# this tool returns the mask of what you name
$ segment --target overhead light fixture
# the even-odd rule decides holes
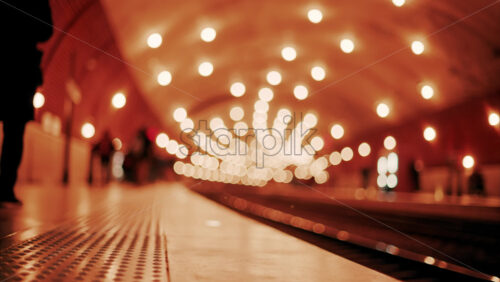
[[[423,85],[421,89],[421,96],[425,99],[427,100],[432,98],[434,94],[434,89],[429,85]]]
[[[293,92],[295,97],[299,100],[303,100],[307,98],[308,96],[308,89],[303,85],[296,85]]]
[[[470,155],[467,155],[463,158],[462,163],[463,167],[467,169],[469,169],[473,167],[475,163],[475,162],[474,158]]]
[[[204,62],[200,64],[198,68],[198,71],[201,76],[206,77],[210,76],[213,72],[214,67],[213,66],[210,62]]]
[[[45,102],[45,98],[43,94],[39,92],[36,92],[33,98],[33,107],[37,109],[42,108],[44,106]]]
[[[396,139],[392,136],[387,136],[384,140],[384,147],[388,150],[393,150],[396,146]]]
[[[230,88],[230,93],[235,97],[240,97],[244,95],[246,90],[246,88],[244,84],[240,82],[236,82],[232,84]]]
[[[147,41],[147,43],[149,47],[154,49],[160,47],[162,43],[162,36],[158,33],[154,33],[150,35],[149,34]]]
[[[282,49],[281,54],[284,60],[288,61],[292,61],[296,58],[297,54],[296,50],[292,47],[286,47]]]
[[[379,103],[377,106],[376,111],[377,115],[382,118],[386,118],[389,114],[390,113],[390,109],[388,105],[384,103]]]
[[[95,134],[95,128],[91,123],[87,122],[88,123],[84,123],[81,129],[81,134],[84,138],[88,139],[92,138]]]
[[[392,0],[392,2],[395,6],[400,7],[401,7],[405,4],[405,0]]]
[[[411,45],[411,49],[414,54],[419,55],[423,53],[425,49],[425,48],[424,44],[420,41],[413,41]]]
[[[157,77],[157,81],[159,85],[164,86],[166,86],[170,84],[172,80],[172,76],[170,72],[165,70],[165,71],[160,72]]]
[[[425,128],[423,133],[424,139],[430,142],[434,140],[436,137],[436,132],[434,128],[430,126],[429,126]]]
[[[269,71],[266,77],[268,83],[275,86],[280,84],[282,79],[281,74],[277,71]]]
[[[340,47],[343,52],[346,53],[350,53],[354,50],[355,46],[353,41],[349,39],[342,39],[340,43]]]
[[[331,132],[330,130],[331,136],[335,139],[339,139],[343,137],[344,135],[344,129],[341,125],[337,124],[334,124],[331,128]]]
[[[318,9],[312,9],[308,11],[308,17],[309,21],[316,24],[322,21],[323,16],[322,12]]]
[[[216,37],[216,32],[214,28],[210,27],[207,27],[203,29],[200,34],[201,39],[206,42],[212,42]]]
[[[122,108],[126,105],[126,101],[127,101],[126,97],[123,93],[119,92],[115,94],[114,95],[112,98],[111,103],[114,108],[118,109]]]
[[[326,73],[324,69],[325,68],[323,68],[319,66],[316,66],[311,69],[311,76],[314,80],[319,81],[325,80],[324,79],[326,75]]]

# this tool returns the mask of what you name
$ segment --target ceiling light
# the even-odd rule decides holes
[[[331,128],[331,135],[334,139],[338,139],[342,138],[344,134],[344,130],[342,126],[338,124],[334,124]]]
[[[154,33],[148,36],[147,43],[149,47],[154,49],[160,47],[162,43],[162,36],[158,33]]]
[[[364,142],[360,144],[358,148],[358,152],[360,156],[365,157],[369,155],[371,151],[371,148],[369,144],[365,142]]]
[[[166,148],[167,145],[169,141],[169,139],[168,135],[164,133],[159,133],[161,134],[158,134],[155,140],[156,144],[159,148]]]
[[[175,121],[180,122],[184,121],[187,117],[187,112],[184,108],[180,107],[176,109],[175,109],[173,113],[173,116]]]
[[[211,75],[213,71],[214,67],[213,66],[210,62],[204,62],[200,64],[198,68],[198,71],[201,76],[207,77]]]
[[[329,160],[332,165],[337,165],[341,163],[342,159],[341,154],[339,152],[335,151],[336,152],[332,152],[329,157]]]
[[[170,84],[172,80],[172,76],[170,72],[168,71],[163,71],[158,74],[157,79],[158,84],[162,86],[166,86]]]
[[[276,71],[270,71],[267,75],[267,77],[266,77],[269,84],[273,85],[277,85],[281,83],[282,78],[280,73]]]
[[[43,94],[39,92],[36,92],[33,98],[33,104],[34,108],[38,109],[44,106],[45,102],[45,98]]]
[[[311,75],[313,79],[317,81],[321,81],[325,78],[326,74],[324,68],[323,68],[319,66],[316,66],[311,69]]]
[[[411,49],[414,54],[419,55],[423,53],[425,48],[424,44],[420,41],[413,41],[411,45]]]
[[[126,97],[123,93],[119,92],[113,95],[111,102],[112,106],[117,109],[123,108],[126,104]]]
[[[318,120],[315,114],[309,113],[304,116],[304,123],[308,125],[311,128],[315,127],[317,124]]]
[[[324,145],[324,141],[320,136],[316,136],[311,139],[311,145],[315,151],[319,151],[323,149]]]
[[[266,102],[270,102],[273,98],[274,95],[272,90],[270,88],[264,87],[259,90],[258,95],[260,99],[266,101]]]
[[[288,61],[292,61],[296,58],[297,54],[295,49],[292,47],[286,47],[282,49],[281,54],[284,60]]]
[[[93,137],[95,133],[95,128],[92,124],[87,122],[88,123],[83,124],[82,128],[81,129],[81,134],[83,137],[88,139]]]
[[[194,123],[190,118],[186,118],[180,123],[180,127],[182,131],[189,132],[193,130],[194,128]]]
[[[303,100],[307,98],[308,96],[308,89],[303,85],[297,85],[294,89],[294,96],[299,100]]]
[[[495,113],[490,113],[488,117],[488,121],[491,126],[496,126],[500,124],[500,118],[499,114]]]
[[[321,11],[317,9],[312,9],[308,11],[308,18],[310,21],[311,22],[316,24],[317,23],[321,22],[323,15]]]
[[[388,116],[390,112],[390,109],[388,105],[384,103],[379,103],[377,106],[376,110],[377,114],[379,117],[384,118]]]
[[[230,118],[234,121],[240,121],[244,116],[244,112],[243,108],[239,107],[240,106],[236,106],[232,108],[231,107],[230,114]]]
[[[396,146],[396,142],[395,138],[391,136],[387,136],[384,140],[384,146],[387,150],[391,150],[395,148]]]
[[[244,84],[240,82],[236,82],[232,84],[230,88],[230,92],[233,96],[238,97],[240,97],[244,95],[246,90],[246,88]]]
[[[423,98],[427,100],[432,98],[434,94],[434,92],[433,88],[429,85],[423,85],[421,89],[421,94]]]
[[[215,29],[211,28],[212,27],[207,27],[202,30],[200,34],[201,39],[206,42],[212,42],[216,37],[216,33]]]
[[[346,161],[350,161],[353,157],[353,151],[350,147],[346,147],[342,149],[340,153],[342,158],[342,160]]]
[[[354,49],[354,42],[352,40],[348,39],[342,39],[340,43],[340,47],[343,52],[346,53],[351,53]]]
[[[463,167],[469,169],[473,167],[475,163],[474,158],[472,156],[468,155],[463,158],[462,163]]]
[[[436,132],[434,128],[429,126],[425,128],[423,133],[424,137],[425,140],[429,141],[429,142],[434,140],[436,137]]]
[[[392,2],[395,6],[400,7],[404,5],[405,4],[405,0],[392,0]]]

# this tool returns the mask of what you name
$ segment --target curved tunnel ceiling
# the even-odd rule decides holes
[[[318,125],[321,135],[328,135],[332,123],[341,123],[345,129],[347,138],[353,138],[375,128],[394,125],[426,113],[438,111],[478,95],[488,95],[500,91],[500,36],[500,4],[495,1],[444,1],[416,0],[408,1],[401,7],[396,7],[390,0],[330,1],[232,1],[228,0],[206,1],[187,0],[179,1],[134,1],[102,0],[122,52],[137,83],[153,109],[170,130],[179,130],[171,113],[179,106],[185,107],[193,120],[208,119],[218,115],[230,126],[229,109],[238,104],[245,109],[247,123],[251,124],[251,113],[261,87],[272,87],[275,97],[270,103],[270,113],[272,118],[280,107],[286,107],[296,112],[315,112],[320,116]],[[237,80],[246,85],[246,94],[238,99],[230,94],[229,86]],[[279,86],[270,86],[266,81],[266,75],[271,69],[281,72],[283,80]],[[208,43],[200,40],[200,31],[206,27],[212,27],[218,32],[215,41]],[[293,90],[296,84],[303,84],[309,88],[309,97],[301,102],[294,97]],[[215,68],[211,76],[203,77],[198,74],[198,65],[205,60],[211,62]],[[162,35],[163,43],[158,49],[151,49],[146,44],[148,36],[156,32]],[[391,108],[391,114],[385,120],[377,116],[375,109],[378,102],[386,102]],[[165,87],[158,85],[156,78],[161,70],[168,70],[172,75],[172,83]],[[318,82],[311,78],[310,71],[316,64],[326,69],[326,79]],[[281,49],[286,46],[294,46],[298,57],[289,63],[282,58]],[[420,87],[426,83],[433,85],[435,92],[434,98],[425,101],[420,94]],[[341,38],[350,38],[355,44],[354,52],[347,54],[338,47]],[[323,20],[316,25],[308,20],[307,13],[312,8],[322,10]],[[425,44],[425,52],[417,57],[409,47],[414,39]]]

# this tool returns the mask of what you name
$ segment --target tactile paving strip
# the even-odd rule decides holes
[[[102,212],[67,223],[47,232],[9,247],[0,252],[0,280],[19,281],[153,281],[170,281],[169,277],[167,253],[167,244],[161,217],[161,209],[150,206],[145,208],[131,204],[132,207],[124,207]]]

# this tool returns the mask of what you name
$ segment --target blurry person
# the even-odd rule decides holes
[[[484,185],[484,179],[482,174],[478,166],[477,165],[473,172],[470,176],[468,180],[468,188],[469,194],[473,194],[482,196],[486,196]]]
[[[362,183],[362,187],[366,189],[369,187],[369,183],[371,172],[370,168],[366,167],[361,169]]]
[[[413,191],[419,191],[421,187],[420,186],[420,178],[421,162],[416,160],[411,160],[409,166],[409,172],[410,178],[412,185],[412,187],[411,187]]]
[[[2,40],[0,47],[2,74],[0,80],[2,88],[0,92],[0,119],[3,123],[3,135],[4,135],[0,165],[0,201],[20,204],[14,193],[14,188],[17,178],[17,171],[21,161],[23,149],[23,139],[26,123],[34,119],[33,98],[36,88],[42,84],[42,75],[40,67],[42,52],[37,48],[37,44],[48,40],[52,34],[52,22],[49,4],[47,0],[28,1],[10,0],[2,0],[0,4],[0,25]]]
[[[101,173],[101,183],[108,184],[111,179],[111,171],[110,162],[114,149],[111,138],[110,134],[107,130],[103,135],[103,136],[99,141],[92,149],[93,155],[96,154],[99,156]]]
[[[153,149],[151,141],[148,139],[147,134],[145,129],[141,129],[138,133],[133,142],[132,141],[132,146],[129,152],[126,156],[124,162],[125,179],[133,182],[142,183],[149,179],[149,169],[151,165],[153,158]]]

